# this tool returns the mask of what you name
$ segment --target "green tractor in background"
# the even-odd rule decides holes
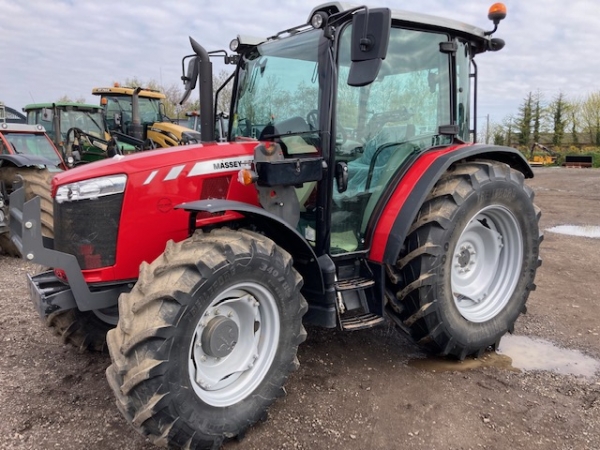
[[[139,150],[136,146],[128,143],[118,142],[108,131],[101,106],[69,102],[31,104],[26,106],[22,109],[27,115],[27,124],[42,125],[56,146],[62,153],[64,158],[71,166],[83,163],[87,163],[111,157],[117,154],[126,154]]]

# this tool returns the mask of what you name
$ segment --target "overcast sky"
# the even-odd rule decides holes
[[[266,37],[306,21],[311,8],[323,2],[316,0],[226,0],[218,1],[196,0],[143,0],[0,0],[0,100],[17,110],[32,102],[53,102],[65,94],[73,99],[83,98],[90,103],[98,103],[91,93],[92,88],[110,85],[114,82],[136,77],[142,80],[156,80],[164,86],[180,83],[182,56],[192,53],[188,37],[192,36],[208,50],[228,48],[229,41],[238,34]],[[490,115],[492,122],[500,122],[508,115],[515,114],[527,92],[540,90],[548,103],[561,91],[572,99],[600,90],[600,60],[596,43],[600,22],[600,5],[594,0],[507,0],[508,14],[495,36],[503,38],[507,44],[501,52],[478,55],[479,83],[479,121]],[[424,0],[410,2],[370,0],[368,6],[387,6],[449,17],[487,29],[492,28],[486,14],[493,0]],[[215,65],[216,72],[224,66]]]

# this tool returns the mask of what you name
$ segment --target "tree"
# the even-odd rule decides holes
[[[225,112],[229,113],[233,88],[233,80],[229,80],[229,81],[225,86],[225,83],[231,75],[231,73],[227,71],[222,69],[217,75],[213,75],[213,88],[216,97],[217,89],[222,88],[218,95],[217,100],[217,105],[215,113]]]
[[[577,100],[570,101],[568,112],[568,119],[570,124],[572,145],[577,146],[579,143],[578,130],[580,126],[580,119],[581,101]]]
[[[596,145],[600,145],[600,92],[595,92],[588,95],[588,96],[583,102],[581,106],[581,115],[584,126],[584,131],[589,133],[591,143],[595,143]]]
[[[510,116],[505,117],[503,123],[504,127],[506,131],[506,145],[508,146],[512,146],[513,144],[514,133],[515,121],[514,117],[512,115],[508,115]]]
[[[538,90],[535,95],[532,99],[533,103],[532,107],[533,109],[532,113],[533,127],[533,142],[540,142],[540,129],[542,112],[542,108],[541,104],[542,100],[542,93]]]
[[[566,125],[566,115],[568,106],[565,100],[564,94],[561,91],[550,105],[550,109],[552,117],[553,127],[552,129],[553,133],[553,137],[552,141],[555,147],[561,147],[564,136]]]
[[[522,104],[519,108],[519,116],[517,117],[516,124],[518,131],[518,144],[527,148],[529,147],[531,139],[532,124],[533,116],[533,96],[530,91],[528,95],[524,100]]]
[[[67,95],[63,95],[58,100],[57,98],[56,103],[78,103],[82,104],[86,103],[84,97],[78,97],[77,99],[73,100]]]
[[[508,144],[506,140],[505,128],[500,124],[494,123],[490,125],[490,130],[489,134],[491,135],[493,144],[495,145],[499,145],[503,146]]]

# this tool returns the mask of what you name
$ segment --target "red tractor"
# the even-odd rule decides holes
[[[47,134],[43,126],[21,123],[17,121],[18,113],[11,108],[5,108],[4,104],[0,101],[0,252],[12,256],[21,256],[17,248],[10,238],[9,233],[9,216],[8,211],[9,195],[13,190],[17,180],[23,186],[26,198],[30,199],[35,196],[40,196],[42,211],[42,232],[44,236],[52,237],[53,217],[52,207],[53,203],[50,193],[50,180],[55,173],[65,170],[69,167]]]
[[[31,298],[43,318],[69,342],[82,349],[103,349],[106,339],[112,362],[106,373],[120,410],[133,427],[159,445],[175,448],[217,448],[223,441],[242,435],[282,393],[288,374],[298,367],[297,348],[306,338],[305,324],[352,330],[374,327],[388,320],[434,353],[461,359],[494,348],[524,310],[539,264],[539,211],[524,180],[534,174],[517,149],[473,143],[477,72],[473,58],[481,52],[501,50],[504,43],[491,32],[448,19],[380,8],[354,7],[334,2],[313,9],[307,23],[255,42],[239,38],[230,44],[233,52],[208,52],[194,40],[184,80],[188,95],[199,79],[202,144],[130,155],[74,169],[53,177],[55,240],[42,242],[37,199],[25,203],[21,190],[11,196],[13,238],[28,259],[55,269],[30,277]],[[236,64],[227,143],[215,143],[211,58],[225,53],[225,62]],[[495,25],[506,15],[503,5],[495,4],[488,15]]]

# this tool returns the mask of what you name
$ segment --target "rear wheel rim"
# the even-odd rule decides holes
[[[248,397],[264,379],[273,362],[278,346],[280,331],[279,312],[275,298],[271,292],[262,285],[252,282],[246,282],[229,287],[216,297],[205,310],[195,327],[190,345],[188,369],[191,383],[195,392],[201,400],[210,405],[218,407],[230,406]]]
[[[484,208],[474,215],[462,232],[452,255],[451,284],[454,302],[461,315],[470,322],[481,323],[493,319],[506,307],[516,288],[523,264],[523,235],[517,219],[509,209],[500,205],[493,205]]]

